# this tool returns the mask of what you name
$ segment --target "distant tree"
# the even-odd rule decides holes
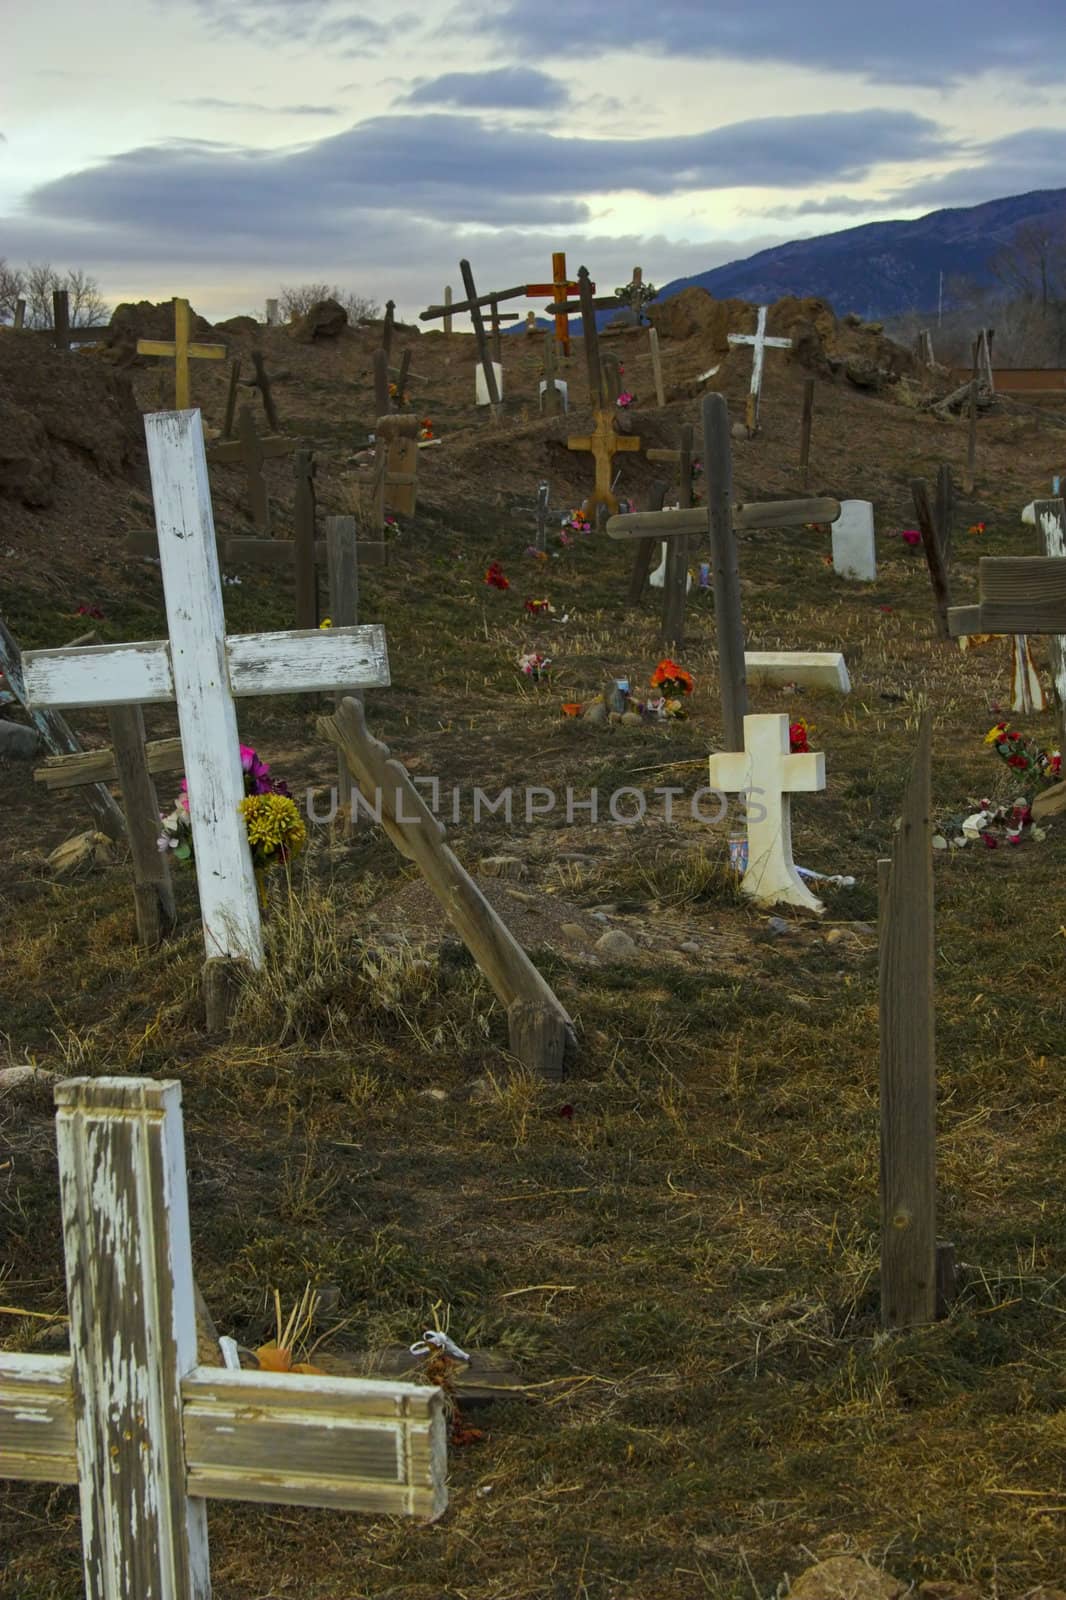
[[[313,282],[295,286],[281,286],[278,297],[281,315],[287,322],[303,315],[315,304],[331,298],[341,305],[348,314],[349,322],[354,324],[361,320],[374,320],[381,316],[381,308],[378,303],[354,290],[343,290],[335,285]]]
[[[990,264],[991,273],[1009,298],[1039,305],[1042,312],[1047,313],[1052,304],[1062,300],[1066,291],[1066,226],[1058,219],[1044,220],[1037,219],[1020,225],[1009,243],[994,256]]]
[[[0,323],[10,323],[14,321],[16,307],[18,300],[25,297],[25,275],[21,269],[8,265],[5,259],[0,258]]]
[[[106,322],[109,317],[109,309],[101,294],[98,282],[82,269],[71,269],[62,277],[50,263],[32,263],[20,275],[22,283],[22,296],[27,302],[26,327],[49,328],[53,325],[53,292],[64,288],[68,294],[71,327],[82,327]]]

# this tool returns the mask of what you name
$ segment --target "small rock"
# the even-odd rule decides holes
[[[858,328],[862,326],[863,319],[858,313],[850,312],[844,316],[843,320],[846,326],[853,328]]]
[[[78,871],[111,865],[114,859],[114,846],[111,840],[101,832],[90,830],[66,841],[54,850],[47,858],[47,863],[57,875],[63,876]]]
[[[521,879],[528,876],[528,869],[525,864],[519,857],[503,855],[482,858],[478,864],[478,872],[485,876],[513,879]]]
[[[599,911],[593,911],[590,914],[593,919],[599,921],[597,922],[605,923],[609,921],[609,917],[606,913]]]
[[[863,332],[873,335],[879,335],[884,333],[884,323],[875,321],[869,322],[863,325]]]
[[[845,931],[839,928],[832,928],[826,935],[825,942],[828,944],[835,944],[841,941],[845,938]]]
[[[608,722],[608,707],[600,701],[590,706],[584,714],[582,721],[598,724]]]
[[[599,903],[591,908],[593,915],[606,914],[610,915],[616,913],[618,906],[614,903]]]
[[[774,916],[769,919],[768,926],[769,930],[776,935],[790,934],[793,930],[791,923],[780,917]]]
[[[628,934],[621,930],[615,929],[605,933],[595,942],[595,948],[602,953],[615,959],[622,959],[634,955],[637,951],[637,946],[634,940]]]
[[[863,1560],[848,1556],[836,1556],[820,1563],[806,1572],[792,1585],[789,1600],[901,1600],[909,1587],[884,1572],[876,1570]]]
[[[468,1099],[471,1104],[480,1104],[485,1103],[493,1099],[495,1095],[494,1087],[487,1077],[478,1077],[471,1082],[468,1092]]]
[[[6,720],[0,720],[0,758],[32,760],[37,754],[41,743],[39,735],[34,728]]]
[[[448,1095],[446,1091],[436,1087],[429,1087],[419,1091],[419,1097],[431,1100],[435,1102],[443,1102],[448,1099]]]
[[[347,313],[339,303],[330,297],[312,305],[305,314],[292,322],[287,330],[290,337],[298,342],[311,344],[321,339],[337,339],[348,324]]]
[[[560,932],[564,937],[577,943],[586,944],[590,943],[588,933],[581,925],[571,922],[561,924]]]
[[[872,925],[866,922],[855,922],[851,924],[852,931],[858,935],[865,936],[869,936],[875,934],[876,930]]]
[[[732,437],[737,440],[747,440],[749,436],[746,424],[739,422],[734,422],[731,429]]]
[[[620,716],[620,724],[630,726],[641,725],[643,721],[642,717],[639,712],[627,711]]]
[[[686,953],[693,954],[699,954],[701,951],[701,946],[697,943],[693,941],[686,941],[679,946],[680,950]]]

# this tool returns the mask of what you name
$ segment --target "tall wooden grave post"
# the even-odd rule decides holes
[[[614,298],[601,302],[594,298],[587,268],[581,266],[578,275],[580,293],[577,307],[581,313],[594,427],[590,435],[569,438],[566,445],[571,451],[591,451],[595,465],[595,481],[592,493],[585,501],[585,513],[594,521],[601,506],[606,514],[617,514],[618,505],[613,486],[615,454],[640,451],[640,438],[619,434],[617,423],[617,407],[607,403],[605,377],[599,351],[595,312],[600,304],[616,304]],[[567,303],[561,307],[566,313],[575,308]],[[549,310],[558,311],[560,303],[556,303]]]
[[[190,341],[191,312],[188,300],[176,296],[173,301],[175,334],[173,341],[137,340],[137,354],[174,358],[175,366],[174,394],[176,411],[188,409],[191,404],[190,372],[189,361],[195,359],[223,360],[227,353],[226,345]]]
[[[241,806],[244,792],[234,700],[236,696],[309,693],[348,684],[386,686],[389,675],[383,628],[319,630],[227,637],[200,413],[193,411],[147,415],[145,422],[169,638],[160,641],[28,653],[24,659],[25,687],[31,707],[116,706],[176,702],[189,789],[189,805],[207,959],[205,974],[209,1025],[220,1026],[228,1016],[236,964],[262,965],[263,947],[258,894]]]
[[[804,382],[804,393],[801,418],[800,459],[801,482],[804,489],[809,488],[810,463],[815,397],[815,379],[809,376]]]
[[[579,289],[579,283],[567,278],[565,252],[553,253],[553,281],[549,284],[528,284],[524,293],[530,298],[537,298],[543,295],[549,295],[554,303],[565,305],[568,296]],[[555,309],[555,328],[554,339],[564,356],[570,355],[569,318],[568,310]],[[589,287],[594,291],[596,286],[593,282]]]
[[[936,1238],[936,1095],[933,962],[934,940],[931,793],[931,720],[928,710],[922,715],[917,749],[891,859],[879,861],[881,1180],[881,1321],[886,1328],[902,1328],[933,1322],[938,1312],[938,1252]]]
[[[197,1365],[197,1336],[180,1083],[133,1077],[72,1078],[56,1085],[56,1131],[70,1332],[70,1355],[0,1354],[0,1477],[77,1485],[80,1494],[85,1600],[210,1600],[207,1500],[220,1499],[436,1518],[446,1509],[446,1427],[441,1389],[402,1383],[217,1368]]]

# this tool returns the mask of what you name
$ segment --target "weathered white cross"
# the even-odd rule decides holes
[[[729,334],[728,339],[729,345],[749,345],[754,347],[752,379],[746,414],[746,423],[749,435],[754,435],[758,430],[765,348],[793,348],[793,340],[767,337],[766,331],[768,307],[758,307],[757,329],[755,335]]]
[[[412,1384],[197,1366],[197,1336],[179,1082],[136,1078],[70,1079],[56,1086],[57,1137],[70,1333],[70,1355],[20,1355],[0,1351],[0,1477],[79,1485],[86,1600],[211,1600],[205,1501],[222,1499],[436,1518],[447,1507],[445,1422],[441,1390]]]
[[[390,681],[384,629],[380,625],[235,636],[226,636],[218,557],[199,411],[147,415],[145,422],[169,640],[30,652],[23,658],[29,703],[56,708],[176,702],[189,794],[189,807],[205,942],[208,958],[231,958],[261,965],[263,952],[258,896],[241,804],[244,794],[234,697],[388,685]]]
[[[709,760],[709,784],[724,793],[741,793],[747,797],[748,863],[740,891],[761,903],[788,903],[820,912],[822,905],[799,877],[792,859],[790,801],[791,793],[819,791],[825,788],[825,760],[823,752],[790,753],[789,717],[782,714],[759,714],[744,716],[745,751],[713,753]]]

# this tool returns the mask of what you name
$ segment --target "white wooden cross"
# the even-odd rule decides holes
[[[740,886],[743,893],[762,903],[788,903],[821,912],[823,906],[799,877],[792,859],[790,804],[791,793],[820,791],[826,786],[824,752],[790,753],[789,717],[782,714],[759,714],[744,716],[744,751],[712,754],[709,760],[709,784],[720,792],[745,794],[747,808],[748,866]]]
[[[728,339],[729,345],[750,345],[754,347],[752,380],[747,406],[746,421],[749,435],[754,435],[758,431],[760,399],[766,347],[791,349],[794,341],[788,339],[767,337],[766,332],[768,306],[758,307],[757,331],[754,335],[729,334]]]
[[[384,629],[379,625],[226,637],[217,548],[199,411],[147,415],[145,422],[169,640],[30,652],[23,658],[30,705],[57,707],[109,706],[176,701],[189,793],[189,808],[207,958],[230,958],[261,966],[263,949],[258,896],[241,804],[244,794],[234,696],[302,693],[341,688],[387,686],[390,681]]]
[[[179,1082],[138,1078],[69,1079],[56,1086],[58,1155],[70,1330],[70,1355],[0,1355],[0,1477],[79,1485],[86,1600],[210,1600],[206,1500],[224,1499],[436,1518],[447,1507],[445,1422],[442,1391],[430,1386],[199,1366]]]

